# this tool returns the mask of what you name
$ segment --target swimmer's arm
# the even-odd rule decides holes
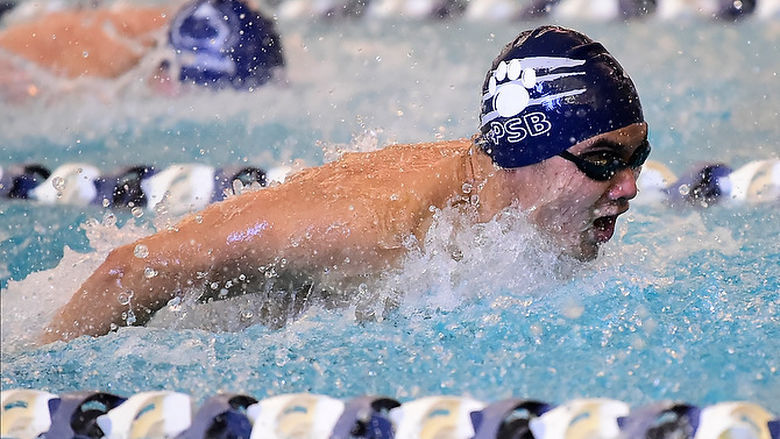
[[[47,14],[35,20],[12,25],[0,32],[0,49],[19,56],[55,73],[70,78],[75,78],[83,75],[108,78],[117,77],[131,69],[155,42],[152,34],[165,25],[170,17],[163,8],[127,8],[120,10],[90,10],[64,11]]]
[[[385,246],[384,227],[377,225],[375,204],[347,198],[329,199],[309,190],[304,186],[284,185],[282,190],[264,189],[215,204],[179,223],[173,230],[161,232],[114,250],[58,313],[44,333],[41,341],[69,340],[82,335],[101,335],[111,331],[112,325],[143,324],[181,290],[201,288],[205,282],[221,284],[244,273],[258,273],[258,268],[276,263],[283,257],[288,261],[287,269],[305,273],[337,266],[341,272],[352,275],[385,267],[397,259],[404,250],[397,246]],[[135,322],[127,322],[127,310],[133,310]]]
[[[203,211],[184,220],[171,229],[141,239],[131,244],[120,247],[110,252],[106,259],[75,293],[45,329],[40,341],[46,343],[58,340],[68,340],[84,335],[102,335],[117,327],[129,324],[143,324],[179,292],[201,288],[205,282],[221,282],[236,275],[250,263],[263,263],[271,251],[258,251],[265,242],[254,242],[251,251],[244,245],[231,245],[235,238],[252,235],[255,211],[239,213],[246,210],[247,198],[239,198],[212,205]],[[132,310],[132,317],[127,313]]]
[[[74,294],[66,305],[60,309],[45,331],[41,339],[44,343],[60,340],[69,340],[82,335],[104,335],[114,327],[130,324],[142,324],[149,320],[153,312],[161,308],[180,291],[189,287],[197,287],[198,270],[208,271],[214,260],[213,252],[202,249],[203,239],[196,239],[198,234],[203,235],[206,231],[184,225],[177,231],[167,231],[150,236],[113,250],[99,267]]]
[[[222,284],[224,279],[268,262],[282,245],[278,239],[274,239],[270,230],[275,223],[282,222],[276,229],[287,236],[293,233],[281,218],[258,220],[254,210],[247,206],[247,202],[231,201],[217,204],[177,225],[174,229],[158,233],[113,250],[106,259],[75,293],[66,305],[60,309],[40,338],[43,343],[76,338],[82,335],[102,335],[117,327],[129,324],[143,324],[181,290],[202,288],[204,282],[217,282]]]

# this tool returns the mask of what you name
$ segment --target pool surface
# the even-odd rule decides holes
[[[637,206],[619,220],[616,235],[598,260],[585,266],[555,257],[517,214],[508,215],[450,240],[447,212],[435,224],[426,254],[412,254],[402,269],[361,290],[362,299],[337,310],[316,305],[279,330],[257,324],[257,304],[251,296],[209,305],[171,304],[151,327],[130,327],[102,337],[36,347],[25,344],[114,246],[150,233],[172,219],[92,207],[47,206],[0,200],[0,279],[2,306],[2,389],[33,388],[59,393],[86,388],[126,394],[166,388],[202,398],[220,391],[243,392],[261,398],[284,393],[309,392],[344,398],[373,393],[406,401],[428,395],[466,395],[489,402],[511,396],[558,402],[584,397],[609,397],[634,405],[669,399],[704,404],[748,399],[775,413],[780,412],[780,239],[777,204],[675,209],[655,204]],[[369,150],[391,142],[411,142],[470,136],[477,128],[479,89],[490,61],[518,31],[539,23],[362,21],[308,23],[290,20],[278,23],[289,62],[289,84],[268,87],[251,94],[199,92],[173,99],[162,98],[132,84],[120,90],[99,83],[94,92],[79,91],[18,106],[0,102],[0,161],[5,164],[35,161],[51,167],[78,160],[107,170],[127,164],[195,162],[218,166],[243,162],[271,168],[299,159],[311,166],[330,159],[341,150]],[[780,56],[780,22],[749,20],[730,25],[694,19],[676,22],[652,20],[623,23],[568,23],[604,43],[635,79],[649,124],[653,156],[679,174],[699,162],[718,160],[734,166],[780,155]],[[369,306],[388,297],[399,304],[388,312]]]

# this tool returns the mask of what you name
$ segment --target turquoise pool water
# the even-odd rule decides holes
[[[445,219],[431,234],[433,253],[412,256],[401,271],[389,274],[367,294],[401,290],[400,306],[377,321],[356,321],[359,305],[334,310],[316,306],[280,330],[255,324],[252,298],[192,309],[174,306],[150,328],[127,328],[104,337],[34,348],[24,342],[77,287],[110,247],[151,232],[163,220],[119,212],[113,217],[101,208],[56,207],[0,201],[0,285],[2,289],[2,389],[28,387],[58,392],[94,388],[125,394],[164,388],[203,397],[221,390],[246,392],[257,397],[301,391],[348,397],[372,392],[405,400],[430,394],[465,394],[488,401],[515,395],[556,402],[587,396],[605,396],[636,404],[668,398],[700,404],[748,398],[776,413],[780,410],[779,354],[780,224],[776,205],[673,210],[659,205],[637,206],[620,221],[617,234],[598,261],[581,267],[554,259],[516,217],[489,224],[456,242],[461,258],[453,261]],[[361,21],[341,24],[280,22],[289,61],[289,85],[268,88],[251,95],[198,93],[174,99],[159,98],[132,84],[118,91],[108,84],[18,106],[0,102],[0,159],[4,164],[34,161],[55,168],[58,163],[80,161],[106,169],[132,163],[200,162],[216,166],[245,162],[270,167],[300,159],[311,165],[330,159],[337,150],[370,149],[389,142],[410,142],[467,136],[475,131],[479,89],[486,66],[509,38],[531,24],[505,23]],[[651,128],[652,155],[679,174],[698,161],[719,160],[735,166],[780,154],[779,22],[750,20],[729,25],[698,21],[667,23],[652,20],[627,24],[573,23],[612,51],[636,81]]]

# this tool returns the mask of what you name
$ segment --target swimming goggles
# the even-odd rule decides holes
[[[609,150],[586,153],[580,156],[576,156],[567,151],[560,152],[559,156],[574,163],[579,170],[592,180],[601,181],[607,181],[611,179],[619,172],[625,169],[637,169],[643,165],[649,156],[651,149],[650,145],[646,139],[634,152],[628,160],[626,161],[616,155],[614,151]]]

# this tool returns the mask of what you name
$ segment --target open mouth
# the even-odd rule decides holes
[[[605,216],[597,218],[593,223],[594,227],[593,229],[596,241],[600,243],[607,242],[613,236],[614,232],[617,215],[613,215],[609,216]]]

